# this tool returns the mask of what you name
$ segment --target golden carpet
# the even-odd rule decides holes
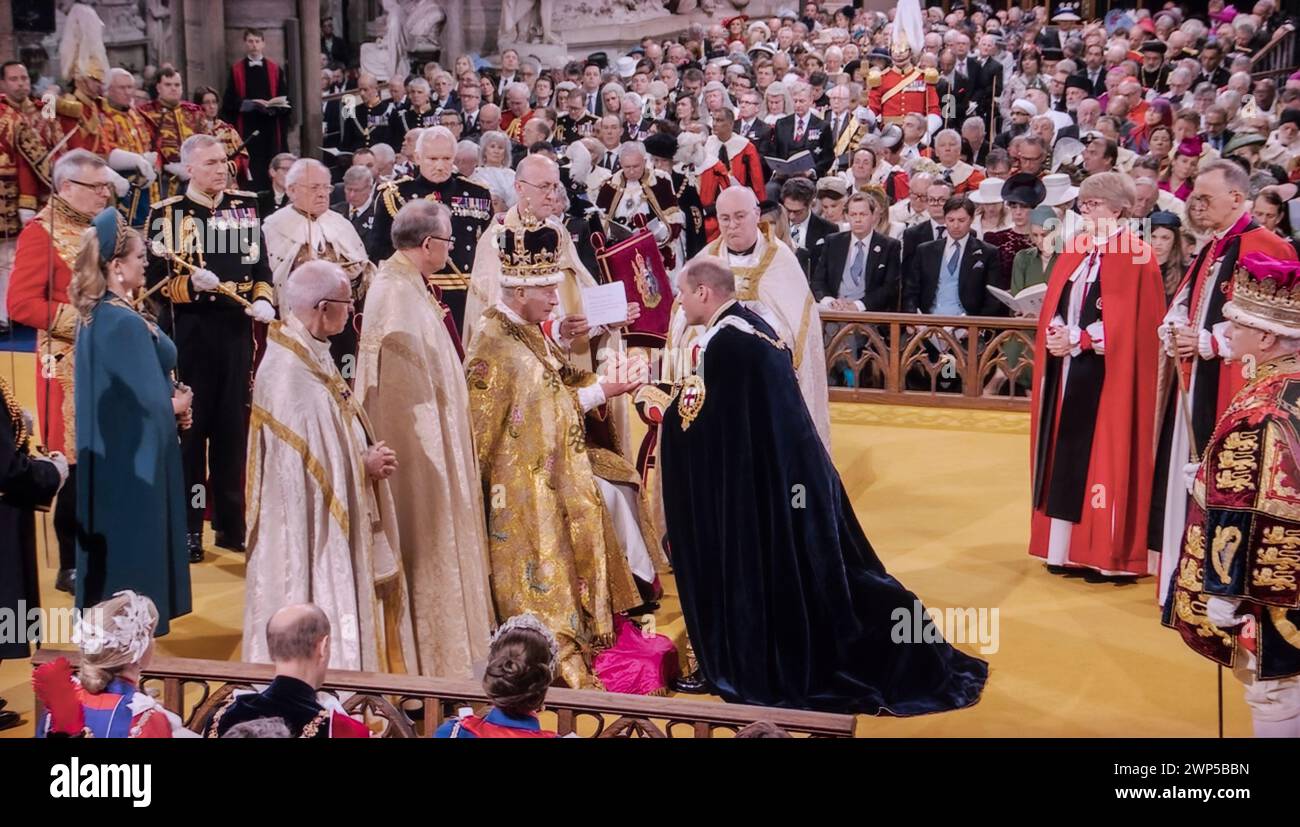
[[[1160,627],[1151,577],[1129,586],[1089,584],[1080,579],[1052,576],[1025,552],[1028,535],[1028,418],[1017,414],[838,403],[832,406],[834,458],[869,538],[891,572],[933,609],[997,609],[997,650],[985,655],[993,667],[982,702],[964,711],[906,719],[859,717],[858,734],[863,737],[1054,737],[1213,737],[1216,733],[1216,666],[1192,654],[1172,631]],[[218,550],[193,569],[195,613],[173,623],[173,632],[159,643],[160,654],[229,660],[239,653],[243,610],[243,555]],[[29,719],[26,725],[0,733],[0,737],[30,736],[32,699],[26,662],[0,664],[0,695]],[[1230,674],[1224,676],[1227,736],[1250,736],[1250,725],[1240,686]],[[15,380],[25,406],[33,401],[31,357],[0,354],[0,375]],[[670,637],[680,634],[683,624],[670,577],[657,626]],[[69,606],[69,597],[53,590],[53,568],[42,575],[42,598],[46,606]],[[978,645],[963,644],[962,648],[978,654]]]

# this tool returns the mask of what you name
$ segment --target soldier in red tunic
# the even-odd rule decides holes
[[[78,314],[69,302],[68,291],[82,234],[90,226],[91,219],[107,206],[112,195],[109,170],[102,159],[85,150],[75,150],[64,155],[53,167],[54,196],[19,235],[7,304],[11,319],[37,330],[37,404],[43,445],[64,454],[70,463],[69,477],[56,502],[54,524],[59,547],[60,571],[56,586],[71,592],[75,558],[76,499],[74,417],[74,346]]]
[[[137,109],[151,124],[157,137],[163,171],[159,183],[159,199],[165,199],[182,193],[188,176],[180,159],[180,146],[192,134],[211,134],[202,107],[183,99],[183,84],[181,74],[171,67],[160,70],[157,80],[158,98],[139,105]]]
[[[891,50],[894,66],[883,72],[873,69],[867,72],[868,108],[885,124],[901,124],[906,114],[915,113],[925,116],[932,132],[942,124],[936,87],[938,72],[934,68],[923,69],[913,65],[913,51],[903,37],[894,43]]]

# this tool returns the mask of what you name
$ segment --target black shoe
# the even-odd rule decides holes
[[[2,697],[0,697],[0,710],[3,710],[7,705],[7,700]]]
[[[16,712],[8,711],[0,712],[0,731],[18,726],[21,722],[21,716]]]
[[[1046,568],[1049,573],[1057,575],[1070,576],[1078,576],[1083,574],[1083,571],[1074,567],[1061,565],[1047,564]]]
[[[688,694],[710,694],[711,686],[700,670],[696,671],[688,675],[680,677],[673,681],[671,688],[676,692]]]
[[[188,534],[187,543],[190,564],[201,563],[204,559],[204,552],[201,533]]]
[[[242,534],[237,537],[226,532],[217,532],[215,535],[215,545],[221,548],[241,552],[245,552],[245,545],[242,538]]]
[[[76,569],[60,569],[56,577],[54,586],[56,590],[71,594],[75,593]]]

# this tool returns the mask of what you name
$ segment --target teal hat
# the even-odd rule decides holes
[[[1034,208],[1031,212],[1029,219],[1031,226],[1040,227],[1044,227],[1053,222],[1059,222],[1059,217],[1053,207],[1042,205]]]
[[[95,216],[91,223],[96,232],[99,248],[99,257],[101,262],[105,262],[115,258],[126,226],[119,211],[114,207],[107,207]]]

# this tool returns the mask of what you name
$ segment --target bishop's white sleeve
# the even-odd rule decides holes
[[[606,395],[601,382],[598,381],[584,387],[579,388],[577,392],[579,402],[583,409],[584,413],[598,407],[606,402]]]

